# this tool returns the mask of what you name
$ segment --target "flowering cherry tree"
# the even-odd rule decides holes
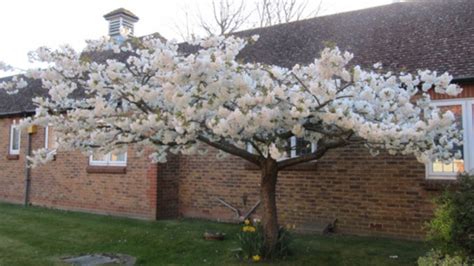
[[[427,70],[412,74],[400,74],[384,73],[377,65],[369,71],[349,64],[353,55],[335,48],[326,48],[310,65],[296,65],[291,69],[257,63],[243,63],[235,58],[245,46],[258,38],[242,39],[231,37],[212,37],[196,42],[196,51],[188,54],[180,52],[177,44],[152,38],[130,39],[120,43],[105,38],[98,41],[90,41],[84,52],[79,53],[67,46],[55,50],[40,48],[30,54],[30,58],[47,66],[43,68],[26,70],[24,76],[0,85],[12,94],[26,85],[28,79],[41,79],[43,86],[48,92],[48,97],[33,99],[37,106],[35,115],[24,120],[22,124],[53,125],[59,149],[78,149],[87,153],[96,152],[125,151],[130,144],[139,152],[151,150],[150,160],[164,163],[168,154],[185,154],[204,153],[209,146],[225,153],[240,157],[258,166],[261,172],[260,194],[263,207],[262,225],[264,229],[266,256],[274,250],[279,235],[275,194],[278,172],[291,166],[321,158],[331,149],[353,144],[364,145],[375,156],[381,149],[393,154],[412,154],[423,163],[434,159],[448,162],[457,156],[452,148],[461,143],[461,136],[455,126],[453,113],[443,112],[431,105],[428,90],[433,89],[436,93],[456,95],[462,90],[456,85],[450,84],[452,77],[446,73],[441,75]],[[287,154],[290,137],[301,138],[317,145],[314,152],[291,158]],[[31,160],[34,165],[48,161],[53,156],[45,150],[37,150]],[[107,60],[95,61],[101,53],[111,55]],[[0,64],[3,69],[12,69],[7,64]]]

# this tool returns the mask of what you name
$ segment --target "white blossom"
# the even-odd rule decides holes
[[[450,161],[454,156],[452,148],[461,143],[461,133],[456,128],[454,115],[450,112],[444,113],[431,105],[429,91],[454,96],[461,92],[460,87],[451,83],[452,76],[426,70],[397,76],[390,72],[383,73],[380,63],[366,70],[359,66],[349,67],[353,54],[326,47],[311,64],[294,66],[290,69],[284,67],[257,63],[246,63],[236,58],[248,41],[234,37],[213,36],[193,43],[200,46],[192,55],[179,52],[177,44],[150,37],[120,43],[108,38],[88,42],[84,53],[77,53],[68,45],[55,50],[42,47],[30,54],[30,59],[45,64],[45,68],[25,71],[29,79],[41,79],[43,86],[48,92],[48,97],[33,99],[37,107],[35,116],[25,120],[25,124],[52,125],[60,149],[105,152],[132,145],[141,155],[146,149],[152,161],[164,162],[168,153],[194,154],[203,153],[202,142],[222,145],[236,149],[245,150],[246,143],[251,142],[261,155],[283,160],[287,158],[288,138],[292,136],[300,137],[324,147],[335,141],[340,145],[358,142],[364,144],[374,156],[381,150],[386,150],[391,154],[413,154],[421,161],[435,159]],[[10,81],[1,82],[0,87],[12,94],[27,86],[27,79],[15,77]],[[116,55],[106,61],[95,62],[92,54],[106,52],[127,53],[126,60]],[[51,159],[45,151],[36,151],[32,159],[34,166]],[[6,64],[0,63],[0,69],[9,69]]]

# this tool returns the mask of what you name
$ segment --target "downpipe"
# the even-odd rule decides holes
[[[24,206],[27,207],[29,206],[30,197],[31,177],[31,171],[30,164],[27,158],[27,157],[31,156],[32,151],[32,136],[36,131],[36,127],[34,126],[30,126],[29,128],[28,126],[27,143],[27,147],[25,155],[25,177],[24,198]]]

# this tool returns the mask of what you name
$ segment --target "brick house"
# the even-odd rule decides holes
[[[240,32],[241,36],[260,35],[259,41],[242,52],[242,60],[264,62],[289,67],[297,63],[309,63],[328,42],[335,43],[342,49],[355,53],[354,63],[368,66],[380,61],[386,69],[409,71],[426,68],[440,72],[449,71],[465,90],[457,99],[433,95],[437,100],[436,104],[452,110],[457,114],[459,126],[465,131],[463,158],[446,166],[436,162],[426,165],[420,164],[412,157],[383,154],[373,158],[363,147],[353,146],[333,150],[321,160],[294,167],[279,174],[277,197],[280,223],[293,225],[302,231],[312,231],[320,221],[338,219],[337,228],[340,233],[386,236],[418,239],[423,237],[423,225],[433,214],[432,198],[445,186],[456,182],[456,172],[474,168],[474,21],[474,2],[468,0],[436,2],[418,1],[399,3]],[[172,156],[166,164],[151,164],[146,156],[137,157],[131,147],[126,154],[110,154],[101,158],[88,157],[76,152],[58,152],[55,160],[29,172],[25,170],[25,158],[30,143],[32,148],[50,147],[54,130],[39,128],[34,132],[19,131],[15,125],[18,119],[33,114],[32,97],[45,93],[38,82],[34,82],[14,96],[0,91],[0,154],[0,201],[22,203],[26,200],[33,205],[147,219],[193,217],[229,221],[236,215],[216,199],[222,199],[240,209],[249,210],[258,200],[259,171],[241,159],[233,157],[217,161],[214,150],[204,156]],[[110,21],[109,33],[114,34],[118,22],[131,29],[138,18],[129,11],[119,9],[104,16]],[[298,156],[305,149],[296,149],[290,156]],[[29,175],[31,182],[25,182]]]

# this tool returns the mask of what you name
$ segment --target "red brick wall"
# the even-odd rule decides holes
[[[31,204],[67,209],[152,219],[156,217],[161,218],[175,217],[179,214],[188,217],[198,217],[219,220],[232,220],[235,214],[217,201],[217,196],[246,211],[258,200],[259,171],[250,169],[248,163],[238,158],[232,157],[217,161],[213,150],[206,156],[169,157],[169,163],[157,165],[149,163],[148,158],[137,158],[133,151],[129,151],[127,174],[91,174],[86,172],[87,157],[77,153],[58,153],[56,161],[32,170]],[[337,218],[339,231],[344,233],[417,238],[423,237],[422,225],[432,214],[431,197],[436,194],[426,186],[424,166],[412,158],[383,155],[373,158],[361,147],[349,147],[330,152],[320,161],[307,165],[303,168],[280,172],[277,193],[280,224],[294,224],[297,229],[311,228],[315,221],[325,221]],[[0,200],[22,203],[24,192],[24,153],[26,149],[26,132],[22,132],[21,154],[19,160],[7,160],[10,119],[0,119],[0,147],[3,151],[0,160]],[[44,131],[40,128],[33,138],[34,147],[43,146]]]
[[[338,231],[342,233],[399,237],[404,238],[420,238],[424,236],[423,225],[432,215],[432,206],[431,198],[438,192],[432,192],[426,183],[424,165],[419,163],[413,158],[399,156],[381,155],[373,157],[362,147],[353,146],[331,151],[320,161],[280,173],[277,188],[277,200],[280,224],[293,226],[304,231],[314,229],[319,222],[338,218]],[[249,170],[249,164],[238,158],[232,157],[220,161],[215,159],[215,153],[211,152],[208,156],[188,156],[180,159],[179,211],[184,217],[198,217],[219,220],[231,220],[235,217],[233,212],[219,203],[216,199],[218,197],[246,211],[258,200],[259,180],[259,170]],[[243,205],[246,197],[247,203]]]
[[[13,119],[5,118],[7,119],[0,119],[0,199],[11,202],[22,202],[24,191],[24,156],[19,156],[19,160],[7,160],[7,156],[9,151],[10,126],[13,120]],[[26,146],[26,140],[24,132],[22,132],[21,137],[23,138],[20,147],[22,151]]]
[[[115,215],[151,219],[156,219],[157,189],[157,165],[150,162],[147,156],[137,157],[135,152],[130,149],[128,154],[126,174],[87,173],[88,157],[76,152],[59,152],[55,160],[43,166],[33,169],[31,175],[31,191],[30,202],[34,205]],[[6,156],[8,152],[9,139],[9,126],[12,119],[0,119],[0,170],[0,200],[20,203],[23,202],[24,192],[24,161],[27,144],[27,132],[23,130],[21,136],[22,140],[19,160],[7,160]],[[44,129],[39,127],[37,133],[32,136],[33,149],[44,146]]]
[[[180,164],[180,157],[173,155],[169,155],[168,158],[167,163],[161,164],[158,165],[158,183],[157,210],[157,214],[158,218],[173,218],[179,216],[178,207],[179,185],[179,176],[178,176]]]
[[[280,173],[277,188],[277,200],[280,224],[294,226],[298,230],[307,231],[321,222],[337,219],[338,232],[353,234],[386,236],[419,239],[424,237],[424,223],[433,216],[433,198],[438,195],[443,185],[450,182],[426,181],[425,176],[425,166],[412,157],[391,156],[386,153],[373,158],[363,147],[351,146],[329,152],[322,160]],[[215,200],[219,197],[243,210],[248,210],[258,201],[259,179],[259,170],[249,170],[248,164],[241,159],[233,157],[220,161],[215,158],[215,151],[206,156],[189,156],[180,158],[179,177],[179,211],[182,216],[232,221],[236,214]],[[463,84],[464,91],[458,98],[473,97],[474,84]],[[448,97],[436,95],[432,99],[444,99]]]

